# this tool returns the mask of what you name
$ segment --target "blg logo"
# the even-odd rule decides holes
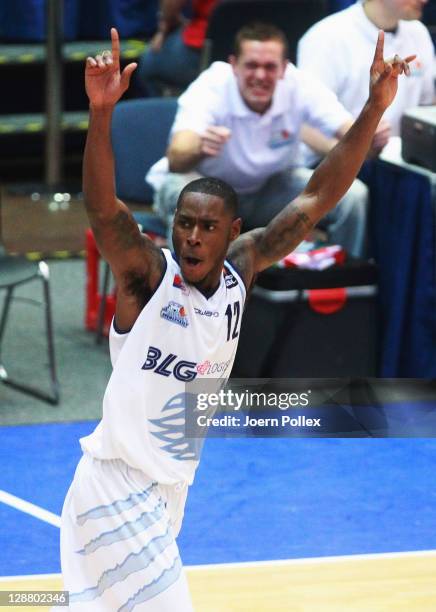
[[[167,377],[171,376],[173,374],[176,379],[180,381],[187,382],[194,380],[197,375],[196,369],[197,363],[184,360],[179,360],[177,355],[171,353],[162,358],[162,353],[160,349],[150,346],[147,353],[146,359],[141,369],[146,370],[151,370],[158,374]]]

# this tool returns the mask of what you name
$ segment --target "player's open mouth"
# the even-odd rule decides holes
[[[186,264],[190,267],[195,267],[201,263],[201,260],[197,258],[193,257],[184,257],[184,260]]]

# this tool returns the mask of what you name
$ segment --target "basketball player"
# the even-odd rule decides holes
[[[70,610],[93,612],[138,611],[189,612],[192,606],[175,539],[180,528],[188,486],[192,483],[198,460],[196,450],[184,436],[185,383],[201,376],[223,380],[229,376],[236,350],[246,291],[257,273],[292,251],[311,229],[347,191],[364,160],[377,125],[396,92],[398,75],[409,72],[408,63],[413,57],[383,61],[383,32],[380,33],[371,72],[369,99],[354,125],[316,170],[303,193],[283,209],[269,225],[239,236],[240,228],[235,191],[220,180],[204,178],[187,185],[180,195],[173,228],[174,254],[156,247],[147,237],[141,234],[128,208],[115,196],[113,156],[110,139],[111,116],[114,106],[128,86],[136,64],[130,64],[120,73],[118,33],[112,28],[112,50],[87,60],[85,78],[90,104],[90,121],[84,160],[84,197],[90,221],[99,249],[110,264],[117,283],[117,307],[109,338],[113,371],[103,400],[103,418],[93,433],[81,440],[83,452],[62,511],[61,554],[65,589],[70,592]]]

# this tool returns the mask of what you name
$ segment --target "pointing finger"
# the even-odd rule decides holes
[[[111,28],[111,36],[112,50],[112,54],[113,62],[116,66],[119,65],[120,55],[120,47],[119,36],[117,31],[116,28]]]
[[[384,44],[384,31],[380,30],[378,34],[377,42],[374,57],[374,62],[377,61],[383,60]]]

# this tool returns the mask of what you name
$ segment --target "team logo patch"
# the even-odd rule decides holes
[[[288,130],[284,129],[280,129],[273,132],[271,136],[270,140],[268,144],[270,148],[274,149],[289,145],[293,143],[292,134]]]
[[[160,316],[168,321],[173,322],[186,328],[189,324],[188,321],[184,306],[173,301],[170,301],[168,305],[162,308],[161,311]]]
[[[224,278],[226,286],[229,289],[233,287],[238,286],[238,282],[236,278],[230,271],[226,270],[225,269],[225,274]]]
[[[186,286],[182,279],[182,278],[179,274],[175,274],[174,277],[173,282],[173,286],[176,288],[180,289],[184,295],[189,295],[189,291]]]

